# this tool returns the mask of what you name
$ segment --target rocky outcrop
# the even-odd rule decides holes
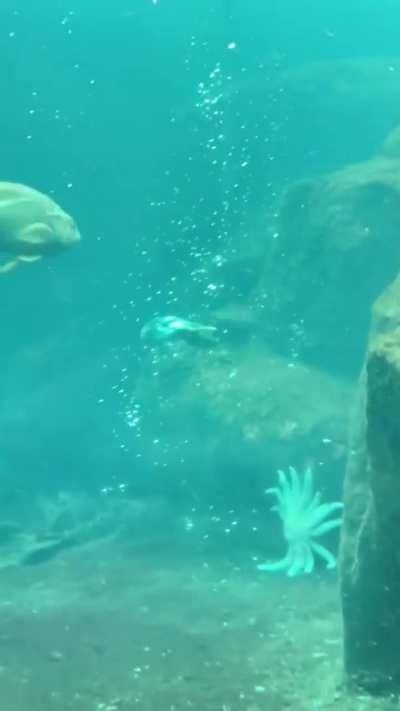
[[[307,360],[313,360],[331,369],[355,372],[361,362],[367,336],[371,306],[381,292],[395,277],[400,267],[400,169],[399,132],[395,131],[387,138],[380,155],[370,160],[349,166],[334,173],[295,183],[286,192],[279,214],[278,236],[273,243],[273,251],[268,257],[264,276],[259,285],[259,294],[267,294],[265,309],[274,345],[288,351],[290,347],[292,323],[302,322],[308,338],[302,345],[301,355]],[[276,334],[279,329],[281,342],[276,345]]]
[[[305,139],[319,152],[319,159],[327,161],[334,155],[340,163],[349,162],[349,155],[363,154],[368,145],[369,150],[380,142],[380,137],[398,118],[399,87],[397,80],[400,64],[398,57],[380,56],[337,59],[307,63],[288,70],[281,80],[292,110],[292,116],[289,116],[289,139],[294,134],[297,121],[297,149],[304,148]],[[360,116],[368,115],[368,138],[359,128]],[[299,131],[299,126],[313,125],[313,137],[307,132]],[[292,143],[296,146],[294,135]],[[332,144],[336,148],[332,152]],[[351,135],[351,146],[349,141]]]
[[[231,342],[221,333],[221,344],[210,349],[199,350],[186,344],[178,344],[158,354],[156,376],[150,367],[144,370],[135,390],[134,401],[140,404],[142,450],[159,465],[153,468],[150,484],[154,488],[158,470],[157,489],[176,497],[176,488],[182,488],[182,480],[204,500],[221,498],[225,504],[255,505],[265,487],[274,483],[276,467],[314,465],[327,474],[325,485],[327,497],[334,498],[340,494],[337,485],[346,454],[349,405],[353,394],[353,383],[308,366],[298,361],[281,358],[260,343],[238,345],[236,337]],[[164,471],[172,471],[175,475],[166,477]],[[155,356],[153,352],[149,357],[153,364]]]
[[[355,416],[355,428],[345,480],[345,510],[341,546],[340,567],[344,626],[345,672],[349,683],[375,693],[397,693],[400,689],[400,661],[399,650],[400,628],[400,359],[400,277],[375,302],[371,336],[361,380],[358,407]]]

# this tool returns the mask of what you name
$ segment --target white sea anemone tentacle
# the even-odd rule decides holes
[[[339,527],[342,522],[341,518],[329,518],[332,513],[342,509],[344,505],[340,502],[321,503],[321,493],[314,491],[312,469],[308,467],[302,476],[294,467],[289,467],[289,473],[278,470],[279,486],[267,489],[265,493],[276,497],[277,503],[270,509],[279,515],[283,524],[284,536],[288,545],[287,552],[283,559],[273,562],[267,562],[257,566],[259,570],[270,572],[279,571],[285,571],[289,577],[313,572],[315,564],[315,555],[320,556],[325,562],[328,569],[336,567],[336,558],[328,549],[314,540],[331,530]]]

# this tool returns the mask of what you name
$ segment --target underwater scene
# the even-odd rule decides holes
[[[398,0],[91,0],[2,0],[0,8],[0,157],[0,310],[0,711],[383,711],[400,707],[400,5]]]

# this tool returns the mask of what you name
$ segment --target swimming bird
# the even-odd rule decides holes
[[[156,344],[178,339],[186,341],[190,343],[199,344],[202,342],[215,342],[217,331],[217,327],[204,324],[177,316],[168,315],[153,318],[143,326],[140,332],[141,339]]]

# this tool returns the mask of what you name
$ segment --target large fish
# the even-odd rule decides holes
[[[51,198],[28,186],[16,183],[0,182],[0,252],[13,256],[13,259],[0,266],[0,272],[8,272],[17,267],[19,263],[37,261],[44,256],[57,255],[80,241],[81,236],[73,218],[69,215]]]

